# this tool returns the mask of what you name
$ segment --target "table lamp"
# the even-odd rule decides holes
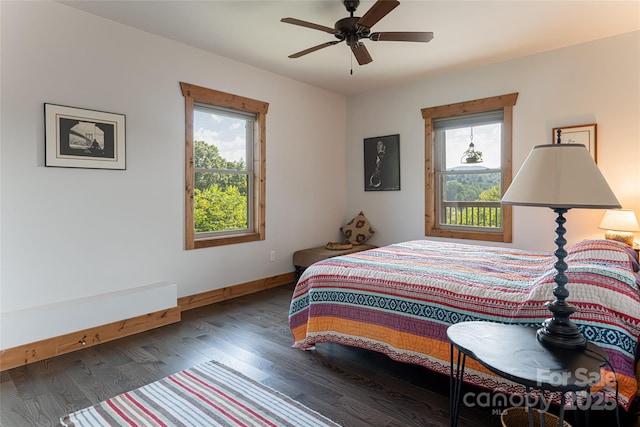
[[[571,208],[612,209],[621,207],[618,201],[585,146],[581,144],[560,144],[560,132],[558,132],[558,144],[536,145],[528,156],[503,197],[502,203],[508,205],[534,206],[551,208],[557,215],[556,242],[557,248],[554,253],[558,261],[554,264],[557,274],[553,277],[556,285],[552,291],[557,300],[544,304],[554,316],[545,320],[537,333],[538,340],[544,345],[569,349],[577,349],[585,347],[587,342],[577,326],[569,318],[577,309],[565,301],[569,294],[565,286],[569,279],[564,273],[568,267],[564,260],[567,255],[564,245],[566,244],[564,224],[566,220],[563,215]]]
[[[635,214],[633,210],[627,209],[619,209],[617,210],[608,210],[606,211],[598,228],[606,230],[605,235],[605,239],[619,241],[629,246],[633,247],[634,235],[633,231],[640,231],[640,227]]]

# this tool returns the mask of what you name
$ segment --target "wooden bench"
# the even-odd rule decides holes
[[[373,245],[362,244],[360,245],[354,245],[351,249],[337,250],[327,249],[325,246],[321,247],[312,248],[296,251],[293,256],[293,262],[295,269],[296,280],[300,278],[305,269],[311,265],[319,261],[338,256],[372,249],[378,247]]]

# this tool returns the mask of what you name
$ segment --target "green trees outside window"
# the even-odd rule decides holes
[[[208,232],[248,229],[248,205],[247,199],[248,179],[244,160],[236,161],[228,161],[220,155],[218,147],[208,144],[203,141],[194,141],[194,165],[196,169],[205,170],[195,172],[194,181],[194,226],[196,232]]]
[[[499,229],[502,225],[502,215],[500,202],[501,198],[501,174],[497,172],[490,172],[486,173],[471,173],[467,174],[453,173],[447,173],[445,180],[445,195],[442,203],[443,213],[440,217],[445,225],[460,226],[486,227]]]

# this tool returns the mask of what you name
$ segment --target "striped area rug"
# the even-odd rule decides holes
[[[61,425],[71,427],[100,426],[138,426],[142,427],[163,426],[183,426],[188,427],[207,426],[273,426],[310,427],[339,426],[332,421],[288,397],[247,377],[236,371],[217,362],[211,361],[174,374],[155,382],[92,406],[62,417]]]

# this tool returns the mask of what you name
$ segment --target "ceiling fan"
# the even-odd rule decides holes
[[[288,56],[290,58],[297,58],[316,51],[345,41],[350,48],[359,65],[364,65],[372,62],[372,58],[364,44],[359,40],[366,39],[373,41],[395,41],[418,42],[429,42],[433,37],[433,32],[377,32],[371,33],[371,27],[383,18],[400,4],[398,0],[378,0],[361,18],[353,15],[360,3],[360,0],[344,0],[343,3],[351,17],[340,19],[334,24],[334,28],[312,23],[294,18],[283,18],[280,22],[296,25],[321,31],[334,35],[338,40],[330,41],[301,51]]]

